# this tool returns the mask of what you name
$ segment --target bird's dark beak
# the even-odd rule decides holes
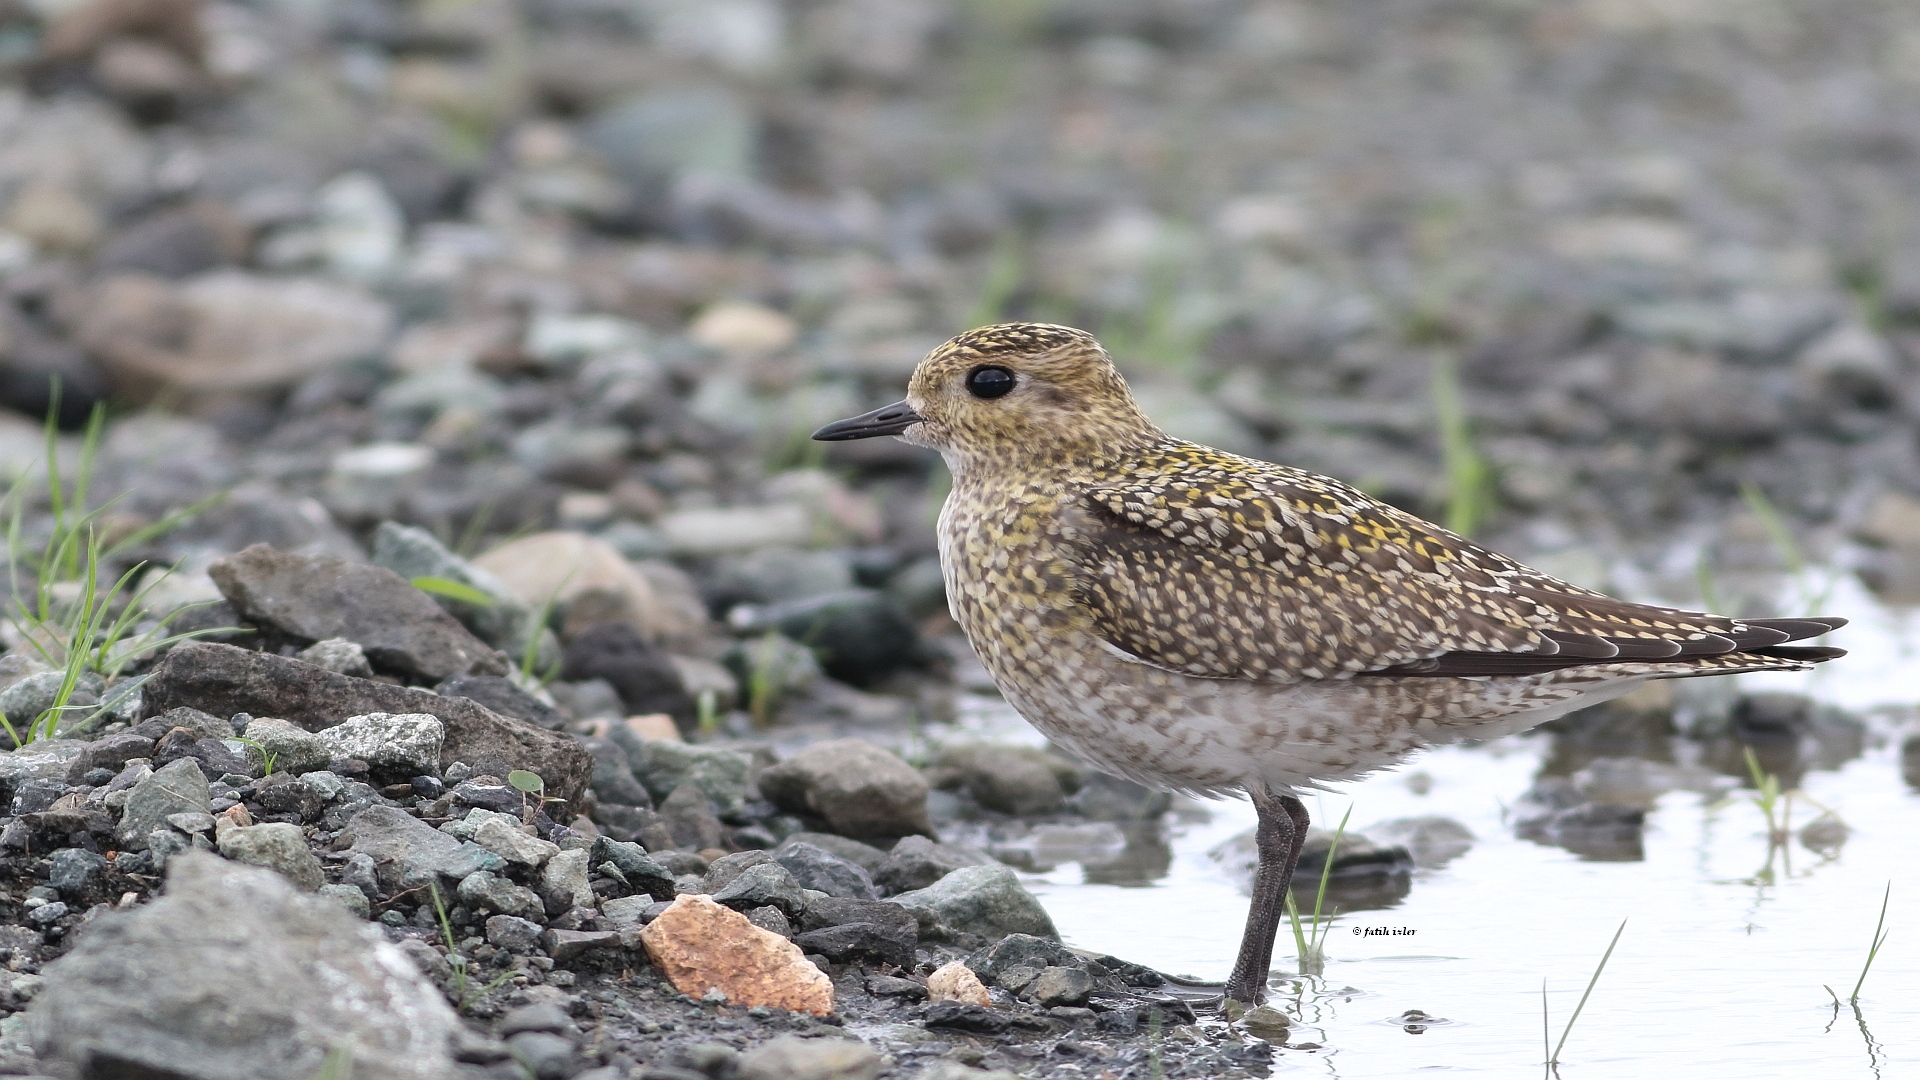
[[[900,434],[912,425],[923,420],[905,400],[863,414],[832,423],[814,432],[811,437],[818,441],[842,441]]]

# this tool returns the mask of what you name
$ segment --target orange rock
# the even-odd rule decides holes
[[[952,961],[935,970],[928,978],[927,989],[929,1001],[951,1000],[990,1008],[994,1005],[987,989],[974,972],[961,961]]]
[[[744,915],[715,903],[710,896],[689,894],[681,896],[641,931],[640,938],[650,959],[680,992],[699,999],[716,988],[727,996],[728,1002],[748,1007],[761,1005],[825,1015],[833,1011],[833,989],[828,976],[807,960],[799,948],[782,936],[752,925]]]

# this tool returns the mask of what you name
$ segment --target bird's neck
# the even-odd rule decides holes
[[[1057,433],[1006,443],[991,448],[951,447],[942,450],[942,455],[956,481],[992,483],[1000,478],[1028,480],[1065,480],[1135,456],[1143,450],[1166,441],[1168,437],[1156,427],[1149,425],[1142,429],[1069,435]]]

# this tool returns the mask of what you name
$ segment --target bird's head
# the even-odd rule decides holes
[[[1051,324],[1005,323],[969,330],[933,350],[915,369],[905,401],[826,426],[813,434],[815,439],[833,441],[891,435],[941,451],[956,472],[969,471],[978,463],[1049,461],[1064,464],[1150,443],[1164,436],[1137,407],[1126,384],[1097,340],[1085,331]]]

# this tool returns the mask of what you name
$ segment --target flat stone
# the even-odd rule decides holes
[[[531,867],[540,865],[560,851],[557,845],[527,834],[503,816],[495,814],[483,821],[472,833],[473,842],[511,862]]]
[[[1005,1014],[973,1003],[942,999],[930,1002],[926,1010],[923,1022],[929,1030],[948,1030],[981,1035],[993,1035],[1003,1033],[1011,1027],[1012,1018]]]
[[[591,951],[620,948],[622,935],[616,931],[579,931],[550,929],[544,932],[541,938],[542,947],[556,963],[568,963]]]
[[[333,901],[303,893],[279,874],[190,850],[171,859],[165,895],[153,902],[96,919],[69,954],[47,967],[45,984],[29,1009],[35,1047],[42,1060],[83,1075],[192,1077],[196,1080],[307,1080],[325,1073],[334,1046],[355,1046],[356,1074],[388,1080],[436,1080],[458,1074],[450,1049],[463,1026],[441,994],[378,929],[360,920]]]
[[[90,744],[78,740],[58,739],[42,739],[0,755],[0,802],[10,803],[18,786],[32,780],[64,780]]]
[[[938,843],[924,836],[907,836],[898,841],[873,872],[874,884],[885,894],[896,894],[928,887],[955,870],[967,866],[984,865],[990,860],[963,849]]]
[[[916,928],[903,929],[871,923],[853,923],[800,933],[794,938],[795,944],[808,954],[821,954],[836,963],[861,962],[892,965],[903,970],[913,967],[918,937]]]
[[[744,915],[722,906],[707,896],[692,894],[680,897],[641,931],[640,938],[653,964],[681,992],[699,999],[718,989],[729,1003],[742,1007],[765,1006],[825,1015],[833,1011],[833,987],[827,975],[807,960],[799,948],[782,937],[751,924]]]
[[[67,768],[66,778],[69,783],[78,783],[87,772],[97,768],[106,768],[118,773],[128,761],[137,758],[151,758],[155,741],[131,730],[106,734],[93,741],[82,744],[83,748]],[[6,785],[7,779],[0,775],[0,785]]]
[[[300,651],[295,658],[337,673],[358,677],[372,677],[374,671],[363,647],[356,642],[343,638],[329,638],[317,642]]]
[[[1092,976],[1080,967],[1045,967],[1023,995],[1041,1007],[1084,1005],[1093,990]]]
[[[243,736],[249,761],[262,773],[288,773],[296,776],[325,769],[334,755],[328,744],[318,736],[288,721],[272,717],[257,717],[249,723]]]
[[[483,871],[470,874],[461,881],[456,894],[461,902],[473,908],[521,917],[530,920],[539,920],[545,918],[545,907],[539,896],[530,889],[514,884],[509,880],[490,872]]]
[[[769,800],[791,812],[808,814],[824,819],[832,831],[852,837],[894,837],[931,832],[926,800],[929,787],[924,778],[895,755],[858,739],[840,739],[808,746],[791,758],[762,772],[758,785]]]
[[[152,831],[165,826],[168,815],[191,812],[206,814],[210,808],[208,782],[197,761],[192,758],[182,758],[163,767],[135,784],[129,792],[115,836],[122,850],[145,850]]]
[[[364,760],[374,770],[395,775],[438,775],[446,728],[439,719],[427,713],[390,714],[373,713],[352,717],[317,734],[334,756]]]
[[[878,895],[871,878],[865,869],[812,844],[788,841],[774,854],[775,860],[789,871],[801,886],[836,897],[873,898]]]
[[[522,953],[530,951],[539,944],[544,928],[538,923],[514,915],[495,914],[485,920],[485,936],[489,943],[512,952]]]
[[[1074,776],[1071,766],[1057,765],[1042,749],[1002,744],[967,742],[942,746],[929,771],[946,771],[985,809],[1021,816],[1056,813],[1064,807],[1067,792],[1061,781],[1062,775]]]
[[[929,917],[953,929],[993,938],[1017,933],[1057,939],[1059,935],[1043,907],[1021,884],[1012,869],[998,864],[959,868],[927,888],[897,895],[891,901],[921,913],[923,929]]]
[[[878,1053],[860,1041],[843,1038],[804,1039],[792,1036],[782,1036],[754,1048],[740,1058],[738,1075],[741,1080],[876,1080],[883,1068],[883,1061]]]
[[[359,644],[375,667],[435,683],[458,674],[505,674],[506,656],[477,638],[422,591],[390,570],[322,555],[302,555],[257,544],[213,563],[207,572],[241,616],[269,626],[290,637],[311,642],[341,637]]]
[[[590,883],[589,869],[591,853],[589,849],[577,848],[557,852],[548,859],[541,871],[540,890],[544,896],[562,898],[567,907],[591,907],[595,900]]]
[[[326,881],[321,866],[309,848],[304,834],[298,826],[287,823],[266,823],[257,825],[229,828],[220,833],[217,844],[220,854],[235,861],[274,869],[306,891],[316,891]]]
[[[576,740],[490,711],[469,700],[337,674],[295,660],[218,644],[190,642],[170,651],[143,689],[145,713],[152,716],[179,705],[192,705],[223,716],[239,712],[283,718],[310,731],[319,731],[348,717],[376,713],[433,715],[446,727],[441,759],[477,766],[492,763],[503,770],[524,769],[542,776],[547,794],[571,804],[587,791],[593,759]]]
[[[373,804],[351,818],[340,836],[350,851],[370,857],[376,867],[381,888],[389,893],[422,887],[440,880],[457,881],[478,872],[505,870],[505,861],[493,854],[440,831],[394,807]]]
[[[805,910],[807,903],[802,887],[788,871],[777,863],[765,862],[747,868],[711,895],[714,901],[740,911],[770,905],[780,909],[791,918],[796,918]]]

